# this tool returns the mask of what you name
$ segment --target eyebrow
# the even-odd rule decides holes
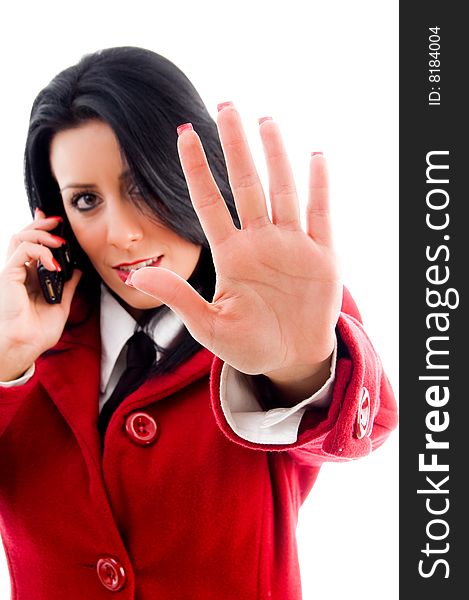
[[[93,188],[93,189],[97,188],[97,185],[93,183],[71,183],[59,189],[61,193],[62,192],[67,189],[69,188],[88,189]],[[119,180],[123,180],[128,179],[131,175],[131,173],[129,169],[120,174],[119,176]]]

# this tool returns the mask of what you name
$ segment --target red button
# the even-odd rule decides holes
[[[366,387],[363,387],[361,391],[361,396],[355,424],[355,434],[358,439],[362,439],[366,435],[370,419],[371,406],[369,393]]]
[[[136,444],[144,446],[154,443],[156,439],[158,430],[155,420],[147,414],[142,412],[138,412],[130,415],[126,421],[126,430],[131,440]]]
[[[104,587],[109,590],[115,592],[122,590],[124,588],[126,581],[126,577],[125,572],[121,564],[113,558],[108,557],[97,560],[97,573],[100,580]]]

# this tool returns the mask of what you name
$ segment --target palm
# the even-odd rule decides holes
[[[225,244],[219,253],[215,253],[215,266],[219,275],[212,305],[212,337],[210,344],[216,354],[243,372],[249,374],[262,373],[294,364],[302,357],[308,357],[313,362],[321,362],[330,352],[330,337],[323,328],[332,315],[324,315],[324,308],[333,304],[336,291],[336,277],[333,258],[325,253],[302,231],[281,230],[270,223],[261,228],[241,231]],[[307,323],[316,325],[310,329],[304,328]]]
[[[297,365],[315,364],[325,360],[331,354],[335,326],[340,309],[341,289],[331,239],[327,207],[327,190],[323,157],[313,157],[307,234],[300,227],[298,203],[290,170],[284,154],[282,164],[273,164],[274,158],[279,162],[279,148],[283,149],[277,129],[272,121],[261,127],[271,182],[272,221],[268,216],[263,192],[255,172],[236,111],[231,108],[219,114],[219,126],[231,183],[242,228],[235,227],[207,166],[201,145],[195,132],[184,133],[179,140],[179,151],[194,206],[211,247],[217,277],[214,297],[211,303],[206,302],[183,279],[163,268],[140,269],[131,279],[134,286],[157,297],[178,313],[195,339],[225,361],[244,373],[251,374],[266,373]]]

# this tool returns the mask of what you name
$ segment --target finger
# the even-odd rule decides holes
[[[210,343],[211,304],[198,294],[187,281],[175,273],[162,267],[145,267],[133,272],[131,279],[131,286],[138,290],[158,299],[173,310],[181,319],[193,337],[200,343],[205,346]]]
[[[48,218],[43,211],[38,208],[34,209],[34,218],[33,222],[28,225],[25,229],[35,228],[39,226],[45,229],[52,229],[58,225],[59,223],[63,221],[63,217],[56,215],[50,215]]]
[[[310,160],[309,197],[307,207],[307,232],[310,237],[319,243],[325,245],[330,245],[332,241],[329,201],[329,193],[327,169],[326,161],[321,153],[313,153]]]
[[[45,214],[40,208],[36,207],[34,211],[34,220],[38,220],[45,217]]]
[[[19,231],[40,230],[49,231],[53,230],[58,227],[59,223],[63,222],[63,218],[59,216],[52,216],[43,218],[39,216],[35,216],[34,220],[21,230]]]
[[[189,127],[181,131],[178,141],[178,150],[183,171],[186,179],[194,209],[212,249],[215,250],[217,245],[221,243],[237,231],[228,209],[211,172],[199,136]]]
[[[58,248],[65,243],[64,239],[58,236],[52,234],[46,231],[35,229],[25,229],[13,235],[10,241],[7,251],[7,258],[9,258],[20,244],[26,241]]]
[[[267,165],[269,180],[269,192],[272,211],[272,222],[277,225],[295,229],[301,229],[299,206],[297,192],[292,170],[286,152],[280,133],[278,125],[270,117],[260,120],[260,133]]]
[[[217,120],[219,132],[227,166],[229,178],[242,228],[250,226],[258,227],[270,223],[264,192],[250,151],[238,111],[229,103],[225,103],[219,112]]]
[[[6,266],[6,271],[10,271],[16,274],[15,280],[24,283],[28,274],[28,268],[32,268],[39,259],[46,269],[53,271],[57,270],[58,264],[55,260],[50,249],[45,246],[26,241],[21,243],[8,260]],[[29,263],[30,267],[25,263]]]

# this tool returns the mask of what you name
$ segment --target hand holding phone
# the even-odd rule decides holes
[[[84,270],[77,263],[76,257],[80,257],[80,264],[86,261],[86,257],[76,241],[72,232],[68,230],[69,225],[58,226],[58,217],[47,216],[39,209],[33,221],[11,237],[4,266],[0,273],[0,357],[0,381],[10,381],[16,379],[30,367],[42,353],[54,346],[60,338],[69,315],[72,300]],[[61,265],[60,279],[55,279],[55,267],[60,260]],[[62,234],[61,238],[50,235],[51,231]],[[69,244],[68,250],[63,243],[64,238]]]
[[[67,281],[71,278],[75,267],[78,266],[72,255],[71,247],[68,241],[59,248],[50,248],[55,259],[61,267],[61,271],[50,271],[38,260],[37,270],[39,281],[44,298],[50,304],[56,304],[61,302],[64,284]],[[70,239],[70,229],[66,222],[61,222],[51,233],[60,237],[66,240]]]

